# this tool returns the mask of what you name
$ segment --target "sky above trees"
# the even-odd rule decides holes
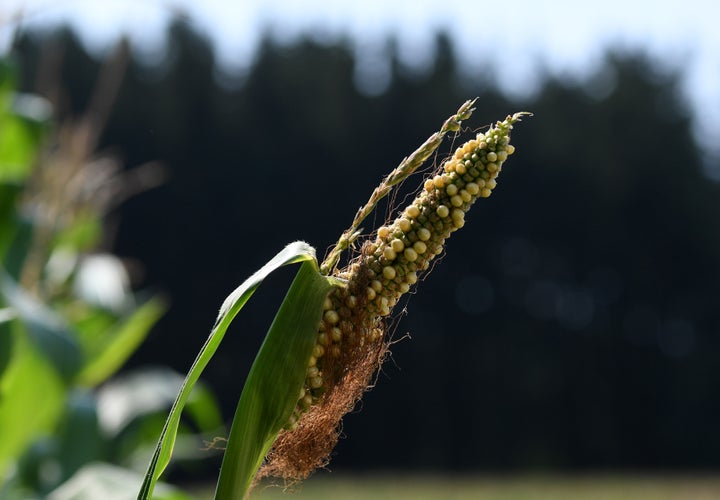
[[[95,50],[106,47],[122,33],[129,33],[137,47],[144,50],[148,58],[157,60],[165,55],[164,30],[173,16],[184,15],[215,44],[219,61],[231,68],[248,68],[263,32],[270,30],[276,39],[291,41],[306,33],[331,42],[348,36],[356,52],[356,83],[368,93],[381,92],[387,84],[390,72],[384,55],[387,35],[396,35],[399,53],[404,63],[421,72],[432,60],[434,33],[445,29],[451,36],[468,72],[477,73],[490,61],[497,68],[496,77],[504,90],[517,96],[536,91],[543,72],[563,73],[575,78],[587,77],[596,69],[608,46],[624,49],[645,50],[663,66],[683,72],[685,93],[693,108],[696,133],[702,145],[720,155],[720,89],[720,35],[715,20],[720,10],[711,0],[687,0],[680,8],[676,2],[611,0],[589,4],[559,0],[540,2],[525,0],[505,3],[464,0],[445,2],[434,0],[388,2],[381,0],[353,2],[270,0],[250,0],[241,2],[174,0],[170,1],[4,0],[0,12],[0,19],[8,19],[23,11],[23,27],[68,22],[80,29],[82,38]],[[9,34],[18,23],[0,23],[0,51],[8,46]]]

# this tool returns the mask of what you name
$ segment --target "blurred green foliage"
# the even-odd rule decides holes
[[[99,483],[122,477],[113,493],[136,491],[142,478],[122,468],[90,464],[102,461],[128,467],[144,467],[170,403],[183,378],[167,370],[139,371],[108,381],[142,343],[152,327],[167,309],[161,296],[133,294],[123,263],[112,254],[94,252],[102,233],[102,211],[93,211],[82,197],[74,197],[73,184],[88,183],[85,193],[92,198],[92,182],[99,180],[86,166],[86,158],[63,157],[64,143],[49,149],[47,145],[55,139],[50,104],[39,96],[19,94],[16,90],[16,69],[9,60],[0,58],[0,496],[4,499],[43,497],[78,498],[76,485],[81,483],[86,498],[97,498]],[[219,430],[223,424],[213,397],[201,387],[192,397],[190,416],[196,430]],[[177,492],[161,490],[159,498],[185,498]]]

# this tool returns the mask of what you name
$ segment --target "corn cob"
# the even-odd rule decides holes
[[[518,113],[507,118],[464,144],[425,182],[422,191],[393,222],[378,229],[374,238],[365,242],[358,256],[345,269],[335,274],[348,284],[332,290],[326,300],[315,346],[308,364],[307,377],[295,410],[283,432],[279,436],[259,476],[271,475],[301,480],[319,466],[324,465],[337,440],[337,426],[343,415],[352,409],[368,386],[387,351],[388,341],[385,334],[385,321],[402,295],[410,291],[422,273],[428,270],[432,260],[443,252],[445,239],[465,224],[465,214],[478,198],[488,198],[496,185],[496,179],[507,157],[515,151],[509,143],[510,129],[526,113]]]

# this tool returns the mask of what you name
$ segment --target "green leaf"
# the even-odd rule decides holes
[[[42,352],[64,378],[69,381],[80,369],[82,362],[82,353],[75,334],[63,318],[54,311],[23,290],[0,267],[0,295],[6,304],[14,310],[22,323],[26,326],[30,339],[40,352]]]
[[[18,321],[13,321],[11,331],[13,342],[13,351],[9,363],[0,380],[0,484],[8,468],[33,440],[43,433],[51,430],[58,421],[64,408],[66,388],[61,377],[47,358],[29,338],[23,324]],[[2,329],[0,334],[8,334],[7,329]]]
[[[268,332],[250,371],[237,407],[222,466],[215,498],[223,500],[244,498],[260,465],[279,432],[288,421],[296,404],[305,379],[309,359],[317,337],[317,328],[321,318],[323,302],[333,285],[329,279],[319,273],[311,263],[304,263],[292,284]]]
[[[165,313],[166,307],[162,300],[155,298],[144,303],[119,325],[116,330],[107,335],[103,335],[99,344],[91,346],[84,346],[90,348],[85,351],[86,362],[78,375],[77,382],[81,385],[92,387],[99,384],[114,374],[137,349],[144,340],[152,327],[160,318]]]
[[[270,273],[284,265],[301,262],[310,262],[317,272],[317,264],[314,248],[303,242],[294,242],[289,245],[244,282],[229,295],[222,305],[215,324],[209,336],[195,360],[174,403],[160,437],[146,474],[144,482],[138,495],[138,499],[151,499],[154,486],[163,471],[169,463],[177,433],[181,413],[196,382],[219,346],[226,331],[232,321],[262,282]]]

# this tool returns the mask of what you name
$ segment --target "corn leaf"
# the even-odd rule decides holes
[[[137,499],[144,500],[151,498],[154,487],[159,477],[170,461],[182,411],[196,382],[219,346],[231,322],[266,277],[272,272],[282,266],[293,263],[306,262],[299,273],[305,275],[303,268],[311,267],[316,275],[320,276],[317,270],[317,262],[314,249],[304,242],[294,242],[289,245],[243,283],[229,295],[222,305],[214,327],[187,375],[162,431]],[[320,295],[321,287],[316,284],[306,291],[309,296]],[[318,321],[321,307],[304,313],[314,316],[317,312]],[[323,293],[323,299],[329,288],[329,284]],[[297,278],[291,289],[295,288]],[[300,393],[298,387],[296,393]],[[306,301],[301,303],[307,305]]]
[[[324,300],[333,285],[329,279],[319,273],[314,263],[307,262],[302,265],[285,298],[267,334],[250,371],[237,407],[223,461],[215,499],[223,500],[244,498],[260,465],[279,432],[288,421],[296,404],[305,379],[308,363],[316,338]]]
[[[125,318],[111,334],[102,336],[102,341],[97,345],[93,345],[91,352],[85,352],[86,361],[77,378],[77,383],[84,386],[93,387],[101,383],[115,373],[145,339],[153,325],[158,321],[165,311],[166,307],[160,298],[153,298],[144,303],[127,318]]]

